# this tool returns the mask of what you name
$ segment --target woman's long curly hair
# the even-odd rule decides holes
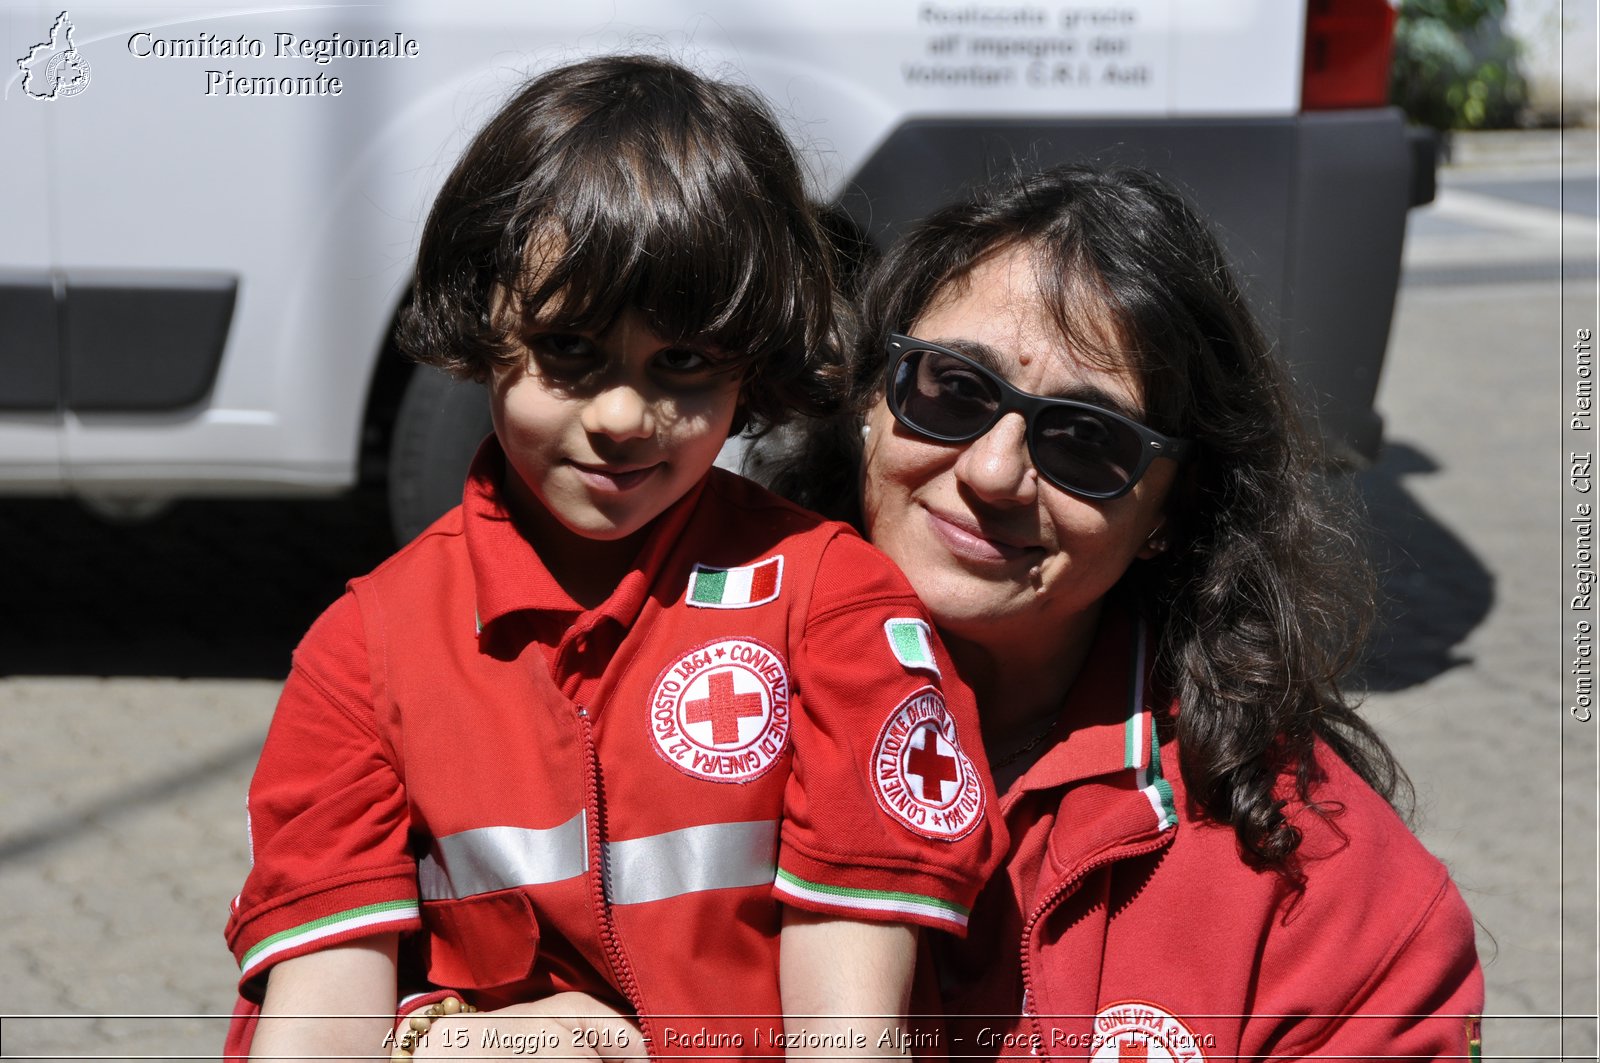
[[[1394,805],[1409,799],[1409,783],[1388,748],[1354,709],[1340,683],[1357,659],[1372,615],[1374,582],[1346,503],[1322,475],[1319,450],[1301,424],[1288,377],[1254,322],[1214,236],[1174,190],[1148,171],[1074,166],[1011,179],[930,217],[887,254],[866,282],[861,333],[852,364],[851,421],[819,427],[774,477],[774,487],[813,507],[859,524],[860,419],[880,395],[888,333],[906,333],[938,297],[986,258],[1021,247],[1032,251],[1041,297],[1074,352],[1097,366],[1133,369],[1143,383],[1148,423],[1163,433],[1196,441],[1199,453],[1182,471],[1168,502],[1171,548],[1154,559],[1134,562],[1119,588],[1139,605],[1158,633],[1158,677],[1182,705],[1175,722],[1186,788],[1204,815],[1234,828],[1247,859],[1295,878],[1299,833],[1284,815],[1281,781],[1288,774],[1307,803],[1317,771],[1313,748],[1320,738]]]

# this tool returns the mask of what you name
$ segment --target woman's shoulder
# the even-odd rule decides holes
[[[830,520],[782,496],[755,480],[736,472],[719,467],[713,467],[708,474],[706,491],[703,502],[717,508],[763,513],[791,524],[797,530],[826,530],[834,532],[844,531],[855,534],[846,524]]]
[[[1374,878],[1392,887],[1402,878],[1408,882],[1441,882],[1449,876],[1443,864],[1423,846],[1397,810],[1327,744],[1319,740],[1314,748],[1308,795],[1303,799],[1293,792],[1292,780],[1285,780],[1285,815],[1302,836],[1296,856],[1308,877],[1316,873],[1365,882]]]
[[[1291,776],[1279,781],[1284,813],[1301,838],[1293,859],[1294,885],[1290,876],[1254,864],[1242,855],[1233,827],[1205,818],[1185,796],[1175,762],[1170,768],[1180,819],[1173,855],[1185,864],[1191,861],[1214,868],[1221,888],[1259,892],[1266,907],[1282,907],[1281,922],[1287,927],[1296,921],[1325,928],[1341,922],[1383,924],[1396,933],[1423,918],[1447,894],[1460,903],[1446,866],[1421,843],[1394,807],[1331,748],[1320,741],[1316,746],[1307,797],[1298,797]],[[1174,748],[1174,762],[1182,754]]]
[[[899,574],[890,561],[847,523],[826,518],[783,497],[757,482],[739,474],[720,468],[712,468],[697,518],[715,523],[727,534],[737,528],[742,533],[764,532],[797,542],[806,541],[827,554],[824,563],[884,569]]]
[[[1332,749],[1318,742],[1308,799],[1287,804],[1284,811],[1302,836],[1295,862],[1303,884],[1278,910],[1268,949],[1285,966],[1305,963],[1322,973],[1343,1003],[1333,1010],[1363,1018],[1334,1024],[1295,1049],[1310,1054],[1343,1054],[1340,1045],[1379,1043],[1417,1047],[1392,1050],[1427,1054],[1446,1044],[1465,1049],[1464,1016],[1482,1012],[1483,976],[1477,959],[1474,920],[1446,865],[1426,848],[1391,804]],[[1378,1037],[1385,1015],[1417,1016]],[[1314,999],[1291,994],[1280,1003],[1283,1010],[1292,1010]]]
[[[1242,936],[1236,946],[1253,950],[1264,971],[1319,971],[1319,987],[1284,984],[1273,1011],[1360,1012],[1397,993],[1392,1012],[1437,1010],[1441,992],[1466,1012],[1481,1008],[1481,976],[1477,975],[1473,919],[1445,864],[1429,852],[1387,800],[1326,745],[1318,743],[1308,799],[1291,799],[1283,809],[1302,837],[1293,865],[1299,881],[1244,860],[1231,827],[1204,819],[1185,801],[1179,800],[1180,822],[1169,856],[1172,866],[1154,872],[1183,880],[1208,909],[1227,913],[1228,933]],[[1294,791],[1288,779],[1281,793]]]
[[[1173,1000],[1192,995],[1194,1011],[1255,1013],[1240,1036],[1239,1055],[1372,1057],[1399,1052],[1419,1059],[1466,1052],[1467,1016],[1481,1011],[1484,995],[1471,915],[1443,863],[1430,854],[1385,799],[1330,748],[1318,744],[1308,799],[1290,801],[1283,809],[1302,836],[1295,864],[1299,882],[1245,860],[1231,826],[1208,820],[1183,798],[1181,779],[1174,782],[1181,818],[1172,843],[1130,893],[1124,920],[1136,921],[1143,939],[1164,941],[1170,968],[1229,970],[1217,957],[1236,957],[1235,976],[1172,988]],[[1162,768],[1175,777],[1179,750],[1169,742],[1162,746]]]
[[[1315,746],[1307,797],[1298,797],[1291,777],[1281,781],[1285,815],[1301,836],[1291,864],[1297,885],[1275,872],[1250,869],[1252,874],[1283,882],[1273,920],[1276,945],[1291,952],[1324,954],[1331,964],[1340,955],[1352,972],[1367,964],[1375,971],[1403,957],[1437,953],[1441,958],[1473,952],[1472,918],[1445,864],[1425,847],[1392,804],[1328,745],[1320,741]]]
[[[810,584],[839,593],[852,600],[863,597],[915,597],[903,575],[889,559],[848,524],[822,516],[791,501],[752,480],[723,468],[712,468],[695,518],[704,535],[716,538],[736,537],[741,543],[761,543],[763,551],[791,553],[804,562]]]

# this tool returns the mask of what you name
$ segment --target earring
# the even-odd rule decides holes
[[[1154,529],[1146,539],[1145,547],[1155,553],[1165,552],[1169,547],[1164,525]]]
[[[863,424],[860,429],[860,433],[863,439],[869,437],[871,432],[871,424]]]

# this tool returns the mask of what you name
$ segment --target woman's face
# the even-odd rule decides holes
[[[864,465],[863,506],[868,537],[902,568],[943,632],[979,646],[1022,651],[1025,645],[1053,644],[1092,627],[1100,601],[1135,559],[1154,555],[1164,532],[1164,504],[1176,472],[1172,461],[1156,460],[1129,493],[1111,501],[1083,500],[1039,478],[1028,454],[1022,414],[1010,412],[981,438],[961,445],[925,439],[899,425],[881,398],[869,413]],[[968,352],[986,348],[1003,376],[1023,392],[1104,404],[1099,396],[1110,396],[1139,420],[1145,408],[1141,384],[1131,372],[1098,368],[1078,359],[1042,305],[1029,249],[1020,248],[988,258],[938,295],[909,331],[915,337]]]

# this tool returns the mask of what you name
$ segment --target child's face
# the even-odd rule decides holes
[[[541,330],[536,323],[513,338],[525,357],[518,364],[498,371],[491,383],[493,424],[514,475],[507,484],[508,493],[539,535],[611,542],[633,535],[679,499],[709,470],[729,432],[738,404],[740,387],[737,375],[717,371],[710,351],[668,344],[651,332],[637,313],[630,310],[599,334]]]

